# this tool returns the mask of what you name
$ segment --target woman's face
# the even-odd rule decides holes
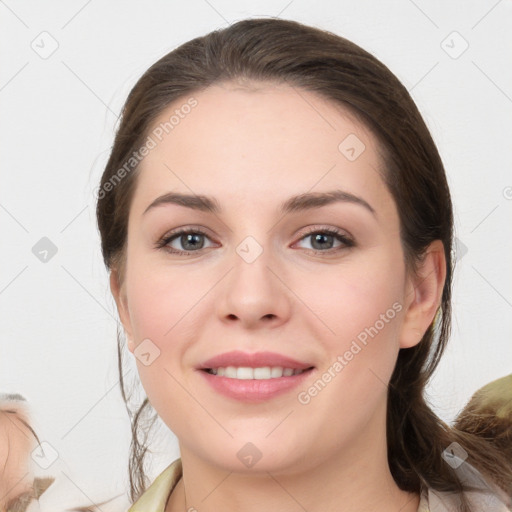
[[[405,345],[405,314],[415,295],[405,268],[396,206],[381,177],[381,163],[373,135],[338,107],[305,90],[259,83],[251,89],[224,82],[173,104],[152,125],[148,153],[142,161],[129,217],[126,271],[118,306],[146,393],[158,414],[179,439],[181,451],[232,471],[266,470],[283,471],[292,467],[312,467],[337,453],[370,450],[369,440],[384,437],[387,388],[400,347]],[[276,377],[280,370],[258,370],[254,374],[246,370],[227,370],[229,377],[209,374],[203,368],[230,366],[229,362],[204,364],[211,358],[234,351],[250,354],[270,352],[303,364],[283,363],[276,359],[241,360],[234,366],[311,368],[300,375]],[[218,210],[186,206],[158,198],[170,193],[209,197]],[[196,234],[178,234],[184,228]]]

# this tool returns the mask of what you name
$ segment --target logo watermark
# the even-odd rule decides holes
[[[187,101],[174,111],[167,121],[161,123],[153,129],[139,149],[133,153],[117,171],[102,185],[95,189],[95,197],[100,200],[104,198],[108,192],[112,190],[129,174],[136,168],[139,164],[163,139],[168,134],[190,113],[192,109],[198,105],[198,101],[192,96]]]
[[[297,396],[298,401],[303,405],[309,404],[313,398],[319,394],[353,359],[368,344],[369,338],[372,339],[403,309],[401,303],[395,302],[386,312],[380,315],[373,325],[367,327],[358,334],[356,338],[352,340],[349,350],[345,351],[343,355],[338,355],[336,359],[320,377],[315,382],[315,383],[306,390],[300,392]]]

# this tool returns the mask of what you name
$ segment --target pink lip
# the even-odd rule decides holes
[[[240,351],[233,351],[210,358],[198,367],[199,372],[206,381],[214,390],[223,395],[244,402],[262,402],[296,387],[308,377],[314,369],[313,365],[301,362],[280,354],[266,351],[251,354]],[[206,369],[225,367],[229,366],[258,368],[256,367],[279,367],[305,370],[302,374],[285,377],[266,379],[252,379],[242,380],[218,376],[207,372]]]
[[[198,369],[208,369],[231,366],[240,367],[250,367],[254,368],[267,366],[300,369],[304,370],[313,366],[312,364],[304,363],[280,354],[271,352],[259,352],[251,354],[240,351],[231,351],[211,358],[201,364]]]
[[[239,401],[253,403],[262,402],[283,393],[289,391],[303,383],[315,369],[309,369],[300,374],[291,376],[261,380],[255,379],[242,380],[224,377],[220,377],[203,370],[198,371],[212,388],[219,393],[225,396]]]

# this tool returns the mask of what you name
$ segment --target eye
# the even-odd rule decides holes
[[[156,248],[163,249],[172,254],[188,255],[194,252],[198,253],[205,248],[204,243],[205,238],[210,239],[203,229],[191,227],[192,228],[181,229],[167,234],[158,241],[155,245]],[[316,228],[310,230],[301,237],[299,241],[311,239],[313,247],[309,250],[313,251],[315,254],[336,252],[343,249],[354,246],[355,242],[344,232],[340,230],[332,228],[328,228],[322,229]],[[332,247],[332,244],[336,241],[340,242],[337,247]],[[182,247],[175,247],[177,245]]]
[[[331,228],[320,229],[316,228],[309,231],[299,240],[305,240],[310,239],[313,246],[311,250],[317,253],[335,252],[355,245],[354,241],[344,232],[340,230]],[[340,242],[337,247],[332,247],[332,245],[336,240]]]
[[[161,248],[166,250],[171,253],[178,254],[189,254],[193,252],[198,252],[204,248],[204,237],[208,238],[206,233],[202,230],[198,228],[186,228],[166,235],[156,243],[156,248]],[[171,242],[182,247],[172,247]]]

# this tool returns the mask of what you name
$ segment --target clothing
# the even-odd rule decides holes
[[[182,465],[180,457],[172,463],[162,472],[156,478],[150,486],[131,507],[127,512],[164,512],[167,501],[172,491],[182,476]],[[456,499],[453,495],[423,488],[420,497],[420,501],[417,512],[456,512]],[[476,512],[507,512],[511,511],[495,493],[488,495],[480,495],[474,492],[468,492],[467,495]],[[462,478],[470,477],[471,481],[481,481],[481,474],[470,466]]]

